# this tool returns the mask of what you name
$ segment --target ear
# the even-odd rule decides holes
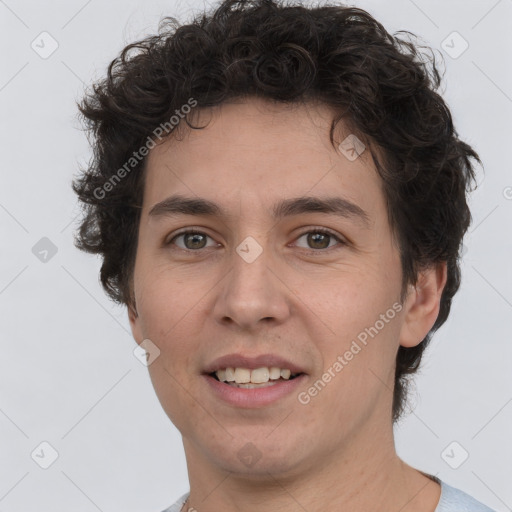
[[[447,278],[447,262],[442,262],[432,267],[420,272],[416,286],[411,285],[405,304],[404,320],[400,333],[400,345],[406,347],[413,347],[418,345],[422,341],[433,326],[439,314],[441,297]]]
[[[134,337],[135,341],[139,344],[145,339],[142,333],[141,321],[136,310],[136,304],[131,304],[126,307],[128,307],[128,313],[129,321],[133,337]]]

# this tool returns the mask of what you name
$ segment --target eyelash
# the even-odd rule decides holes
[[[333,238],[339,243],[340,247],[336,247],[339,249],[348,244],[333,232],[325,228],[315,227],[301,233],[296,237],[298,239],[307,234],[314,233],[319,233],[327,235]],[[189,228],[177,233],[167,242],[165,242],[164,246],[170,246],[178,237],[189,234],[200,234],[212,238],[206,233],[197,229]],[[336,250],[335,246],[323,249],[303,249],[306,254],[311,255],[317,255],[320,253],[330,252],[332,249]],[[177,247],[182,251],[193,253],[198,253],[203,249],[184,249]]]

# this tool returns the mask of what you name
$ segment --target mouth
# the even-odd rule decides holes
[[[206,384],[205,393],[212,394],[212,398],[232,407],[248,409],[257,409],[290,398],[298,388],[306,383],[308,376],[304,367],[301,367],[289,360],[276,354],[266,354],[254,355],[238,353],[230,353],[213,361],[203,369],[203,376]]]
[[[227,367],[207,374],[218,382],[228,385],[235,388],[252,389],[263,388],[273,386],[281,382],[291,381],[300,376],[305,375],[304,372],[298,372],[292,373],[290,369],[277,367],[261,367],[256,369]]]

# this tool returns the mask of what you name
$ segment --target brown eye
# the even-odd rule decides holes
[[[333,233],[325,229],[314,229],[316,230],[311,230],[300,235],[298,239],[306,237],[307,248],[306,246],[305,249],[313,249],[315,250],[310,252],[319,252],[323,250],[329,249],[332,247],[331,242],[338,242],[338,245],[345,245],[344,241]]]
[[[191,249],[199,249],[204,247],[206,240],[206,236],[202,234],[194,233],[186,233],[183,238],[186,248]],[[190,244],[190,246],[187,245]]]
[[[313,248],[319,249],[323,249],[328,248],[331,237],[330,235],[323,233],[319,233],[318,232],[311,234],[311,233],[307,235],[307,240],[309,244],[312,244]]]
[[[170,245],[174,243],[179,239],[183,240],[183,245],[176,244],[180,249],[194,251],[205,248],[207,240],[210,237],[204,233],[199,231],[190,230],[188,231],[182,232],[174,236],[166,245]]]

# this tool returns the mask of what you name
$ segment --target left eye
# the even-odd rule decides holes
[[[307,235],[307,243],[311,245],[305,249],[325,250],[333,246],[329,242],[337,242],[342,245],[345,245],[345,242],[337,236],[331,232],[323,229],[315,229],[303,233],[296,239],[299,240]],[[210,236],[201,231],[189,230],[176,235],[167,242],[166,245],[170,245],[175,242],[175,240],[182,238],[185,246],[181,246],[177,244],[180,249],[194,251],[207,247],[206,241]]]
[[[330,241],[336,241],[342,245],[346,243],[331,232],[323,229],[316,229],[311,231],[306,232],[299,236],[298,240],[303,237],[307,237],[306,239],[308,244],[313,245],[312,249],[326,249],[331,247],[329,244]],[[305,248],[311,248],[310,246]]]

